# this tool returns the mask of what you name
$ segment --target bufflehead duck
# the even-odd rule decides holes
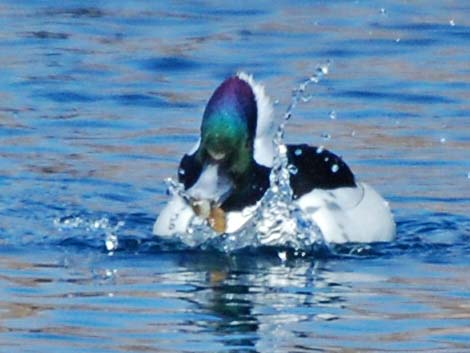
[[[243,72],[225,80],[215,91],[207,104],[203,116],[200,139],[191,151],[183,156],[178,169],[178,179],[184,186],[186,197],[174,195],[160,213],[152,231],[159,236],[171,236],[178,233],[185,233],[192,221],[206,221],[219,233],[233,233],[243,228],[251,216],[243,210],[254,209],[270,185],[269,177],[275,152],[273,141],[275,130],[272,105],[262,86],[254,81],[252,77]],[[325,241],[333,243],[391,241],[395,235],[395,223],[387,202],[369,185],[357,181],[350,169],[340,157],[323,148],[300,144],[286,146],[289,165],[295,166],[296,173],[290,174],[290,183],[293,193],[293,200],[300,208],[320,229]]]

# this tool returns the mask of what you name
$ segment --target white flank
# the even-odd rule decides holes
[[[326,241],[330,243],[363,242],[391,241],[395,236],[396,229],[392,214],[386,201],[370,186],[364,183],[358,183],[358,187],[350,188],[340,188],[332,190],[326,190],[316,189],[300,197],[297,202],[306,215],[312,219],[320,228]]]

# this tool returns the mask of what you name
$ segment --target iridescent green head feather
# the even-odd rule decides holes
[[[253,146],[256,129],[257,111],[255,98],[252,90],[249,84],[237,77],[231,77],[222,83],[216,90],[210,99],[205,110],[201,127],[201,139],[200,158],[207,159],[211,162],[223,164],[233,175],[238,176],[248,171],[253,160]]]

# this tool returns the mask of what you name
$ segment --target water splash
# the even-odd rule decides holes
[[[296,203],[292,202],[293,198],[293,191],[290,185],[290,174],[297,169],[289,164],[287,154],[287,147],[284,142],[285,125],[291,119],[293,111],[299,102],[308,102],[315,96],[307,91],[312,84],[317,84],[329,72],[329,62],[315,69],[314,74],[300,84],[292,93],[291,101],[276,132],[274,139],[275,155],[270,176],[270,187],[260,201],[259,214],[254,217],[257,222],[257,238],[262,245],[289,245],[296,249],[307,249],[318,243],[324,243],[322,234],[318,226],[307,217]]]
[[[119,248],[118,231],[125,225],[124,221],[113,222],[107,217],[102,217],[94,220],[84,216],[67,216],[65,217],[58,217],[53,220],[54,227],[61,233],[67,233],[69,234],[75,231],[80,231],[82,238],[85,238],[85,234],[91,234],[100,233],[104,235],[102,243],[108,252],[112,253]]]
[[[107,250],[111,255],[118,247],[119,243],[117,235],[114,233],[107,233],[106,236],[105,241],[105,245]]]
[[[330,62],[318,67],[312,75],[302,82],[292,92],[291,101],[279,124],[274,136],[273,141],[275,152],[272,169],[269,177],[270,186],[261,199],[255,206],[243,210],[243,215],[249,219],[242,229],[234,233],[220,235],[214,231],[207,221],[196,216],[192,218],[185,234],[174,235],[188,246],[212,246],[224,251],[229,252],[246,247],[271,246],[287,246],[299,250],[310,250],[314,247],[324,247],[325,243],[320,229],[300,208],[293,200],[293,193],[290,183],[290,175],[296,173],[296,167],[288,164],[287,147],[284,142],[285,124],[290,120],[297,105],[301,102],[308,102],[314,98],[314,93],[309,91],[313,85],[319,83],[324,76],[328,74]],[[170,194],[179,196],[189,204],[191,203],[191,196],[184,190],[184,186],[169,177],[166,182]],[[170,222],[170,229],[174,229],[178,214]]]

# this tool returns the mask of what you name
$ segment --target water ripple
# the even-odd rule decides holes
[[[193,70],[199,67],[201,65],[195,61],[186,58],[180,57],[161,57],[159,58],[152,58],[144,60],[140,62],[141,67],[146,70],[161,72],[176,71],[184,71]]]
[[[469,256],[470,252],[468,110],[469,17],[466,1],[398,2],[394,1],[250,2],[241,3],[134,1],[96,3],[3,0],[0,6],[0,190],[0,349],[10,353],[79,352],[260,352],[363,351],[470,352]],[[284,112],[296,80],[314,70],[317,62],[333,60],[331,74],[311,101],[299,107],[286,135],[292,142],[325,143],[325,147],[343,155],[357,175],[371,183],[390,200],[398,225],[397,239],[391,243],[342,245],[298,250],[291,246],[249,246],[227,253],[216,244],[190,248],[179,241],[164,241],[151,234],[157,210],[166,202],[164,179],[175,174],[179,158],[195,144],[205,103],[213,90],[225,77],[243,68],[264,84],[276,104],[278,116]],[[322,133],[332,138],[319,142]],[[338,119],[329,119],[334,110]]]
[[[389,100],[408,103],[435,104],[439,104],[446,103],[444,104],[456,103],[456,99],[442,96],[433,95],[427,94],[420,94],[385,92],[376,91],[356,90],[351,90],[347,91],[343,91],[338,94],[344,97],[352,97],[364,99],[383,100]]]

